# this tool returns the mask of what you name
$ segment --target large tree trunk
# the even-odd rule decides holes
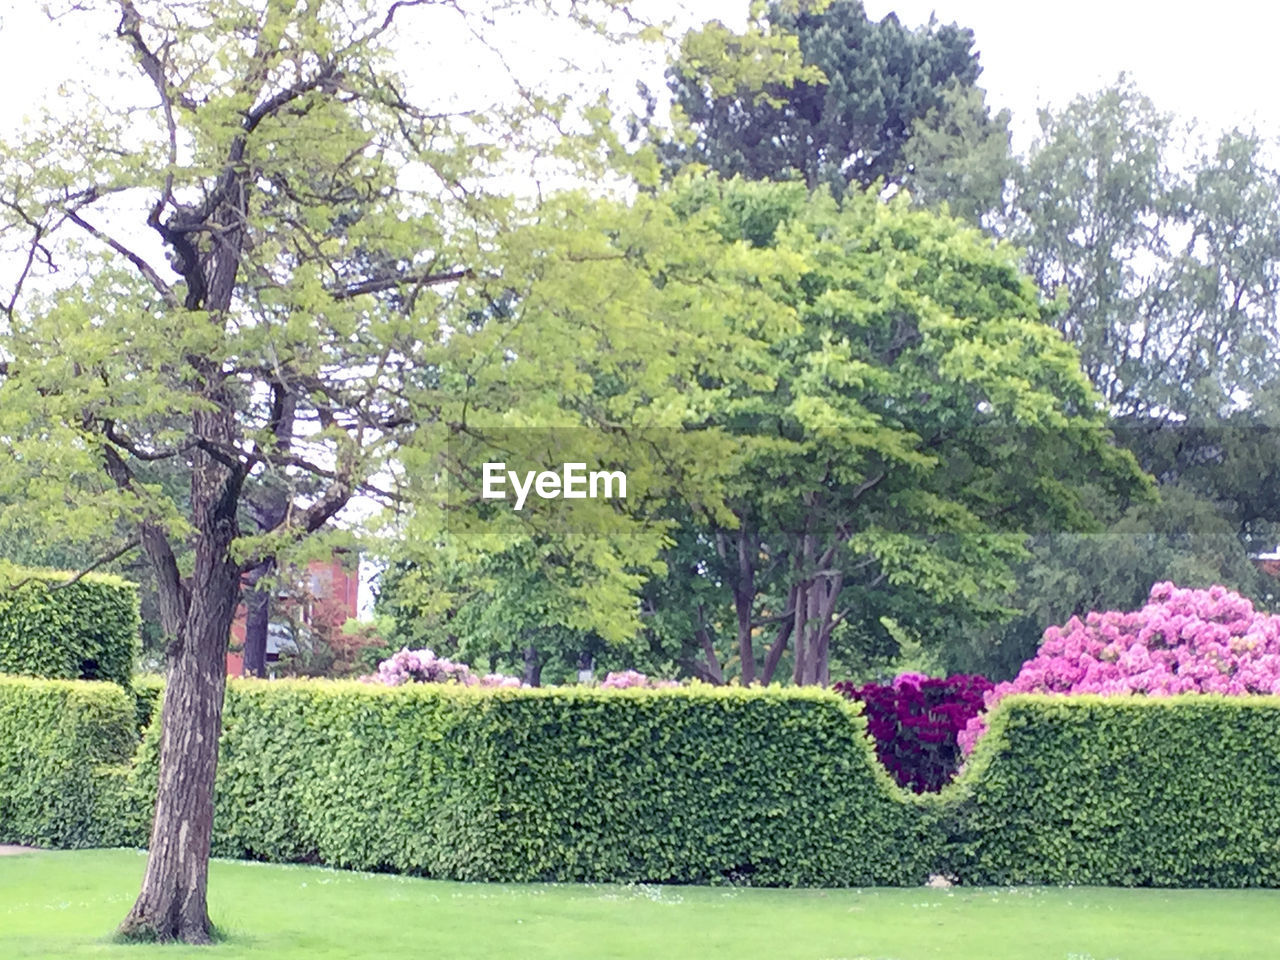
[[[148,858],[140,894],[119,931],[137,939],[180,940],[189,943],[210,943],[213,929],[206,907],[207,875],[213,820],[213,797],[225,680],[225,647],[235,602],[234,583],[193,596],[191,621],[195,632],[188,635],[182,654],[170,665],[164,697],[159,781]]]
[[[207,466],[193,477],[193,491],[204,500],[194,569],[188,594],[169,606],[185,605],[185,615],[171,635],[170,654],[162,713],[162,729],[156,804],[145,873],[138,899],[119,929],[124,936],[139,939],[209,943],[214,932],[206,907],[207,874],[213,823],[213,798],[226,671],[225,651],[239,592],[239,569],[227,551],[236,532],[235,499],[226,488],[239,485],[224,469]],[[162,589],[183,589],[175,580],[162,582]]]
[[[169,644],[156,803],[146,868],[139,896],[118,930],[126,938],[206,944],[212,940],[213,927],[207,912],[207,878],[213,823],[214,795],[226,671],[226,651],[241,585],[241,568],[229,549],[239,533],[237,512],[247,470],[238,454],[236,401],[220,363],[204,355],[186,358],[207,405],[191,413],[191,436],[197,439],[191,454],[190,517],[194,531],[194,569],[185,583],[179,575],[174,553],[162,533],[143,538],[163,594]],[[193,224],[175,215],[159,229],[180,257],[187,288],[184,306],[191,311],[204,310],[209,322],[220,329],[233,298],[246,213],[245,194],[236,166],[243,159],[244,139],[234,142],[227,171],[219,182],[219,192],[196,219],[229,225],[203,253],[186,230]]]
[[[539,687],[541,670],[542,666],[539,653],[535,646],[531,644],[523,650],[523,671],[522,682],[529,687]]]

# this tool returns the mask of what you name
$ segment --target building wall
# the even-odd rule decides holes
[[[309,563],[302,583],[311,595],[306,597],[285,599],[285,603],[300,603],[304,605],[303,622],[337,629],[348,620],[357,616],[359,583],[358,563],[352,563],[350,570],[346,569],[341,558],[335,557],[327,561],[316,560]],[[231,643],[244,648],[246,609],[243,603],[238,606],[231,630]],[[227,672],[229,676],[244,676],[244,658],[242,652],[227,650]]]

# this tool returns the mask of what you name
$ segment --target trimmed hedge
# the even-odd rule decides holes
[[[140,615],[136,585],[115,576],[90,573],[69,586],[50,589],[51,585],[66,581],[73,574],[17,569],[16,576],[25,582],[15,588],[0,591],[0,673],[60,679],[112,680],[122,685],[128,685],[139,650]]]
[[[113,839],[105,835],[113,805],[119,813],[120,791],[113,792],[114,803],[106,803],[105,782],[110,776],[120,781],[120,773],[106,773],[106,765],[126,764],[137,745],[132,701],[115,683],[52,681],[0,676],[0,842],[67,847],[93,846]]]
[[[136,725],[139,733],[145,732],[152,722],[153,718],[158,717],[164,686],[164,678],[157,675],[143,674],[132,677],[128,689],[134,700]]]
[[[1194,694],[1170,698],[1028,695],[1011,695],[992,712],[990,725],[957,785],[958,831],[953,840],[955,872],[964,882],[978,884],[1098,884],[1132,886],[1280,887],[1280,697],[1228,697]]]
[[[1047,883],[1177,886],[1280,886],[1280,697],[1074,698],[1018,695],[1002,702],[963,775],[939,794],[918,797],[898,788],[875,760],[858,708],[822,691],[732,690],[481,690],[440,685],[389,688],[354,683],[237,681],[229,684],[216,806],[216,854],[489,881],[739,882],[760,885],[914,885],[939,872],[976,884]],[[156,773],[157,724],[152,723],[130,767],[120,763],[136,743],[135,702],[114,685],[0,680],[0,840],[67,846],[145,843]]]
[[[215,826],[215,851],[224,856],[310,862],[467,880],[710,883],[733,881],[762,885],[919,884],[939,854],[929,827],[875,761],[858,711],[830,693],[726,690],[478,690],[437,684],[392,689],[357,683],[239,681],[230,685],[225,710]],[[139,783],[155,783],[155,732],[148,737]]]

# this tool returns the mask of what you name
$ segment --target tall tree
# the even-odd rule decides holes
[[[1054,323],[1080,351],[1084,369],[1116,413],[1216,417],[1244,404],[1275,381],[1280,344],[1275,321],[1280,280],[1280,176],[1267,160],[1266,142],[1252,132],[1230,131],[1205,150],[1169,115],[1161,112],[1124,77],[1096,94],[1078,97],[1060,111],[1041,111],[1041,134],[1017,172],[1008,235],[1027,250],[1027,267],[1043,291],[1061,299]]]
[[[950,213],[967,221],[989,228],[998,226],[1005,211],[1006,188],[1015,171],[1009,126],[1012,115],[1006,109],[992,116],[981,89],[953,82],[943,91],[941,104],[915,120],[910,138],[903,147],[903,186],[909,190],[915,203],[926,208],[936,208],[945,203]]]
[[[766,184],[690,178],[676,187],[675,207],[693,220],[710,216],[726,239],[791,264],[771,294],[794,309],[800,322],[751,331],[758,344],[753,361],[766,376],[726,378],[708,368],[693,435],[726,434],[733,442],[705,450],[728,512],[673,497],[662,508],[674,524],[669,547],[614,597],[617,617],[630,615],[644,642],[621,648],[712,682],[789,679],[798,684],[827,683],[833,665],[890,655],[910,637],[953,636],[962,624],[998,619],[1027,531],[1089,529],[1094,517],[1081,492],[1095,486],[1119,499],[1145,496],[1147,486],[1131,455],[1112,446],[1096,396],[1080,373],[1076,355],[1040,316],[1036,291],[1016,269],[1016,252],[991,246],[953,220],[910,209],[905,197],[887,204],[866,193],[852,193],[840,204],[799,184]],[[523,565],[497,582],[468,577],[478,615],[501,621],[573,627],[551,600],[567,596],[549,570]]]
[[[839,197],[850,184],[866,187],[877,180],[898,184],[908,170],[904,152],[917,121],[957,105],[949,90],[973,91],[979,72],[972,31],[953,24],[905,28],[892,13],[879,22],[869,19],[860,0],[835,0],[829,3],[778,3],[756,6],[753,28],[777,40],[795,36],[805,66],[785,83],[727,82],[718,72],[718,65],[738,39],[717,22],[687,36],[668,76],[677,117],[688,126],[689,136],[666,144],[664,157],[671,170],[695,161],[728,177],[739,175],[749,179],[788,179],[799,175],[811,189],[828,183]],[[989,120],[981,110],[976,119],[984,126]]]
[[[131,936],[208,942],[207,872],[228,633],[244,576],[323,530],[358,495],[384,504],[422,493],[449,437],[467,432],[478,409],[495,422],[516,411],[528,424],[607,421],[609,408],[583,408],[578,392],[591,376],[611,376],[617,392],[676,397],[700,365],[737,354],[735,337],[718,335],[724,311],[751,295],[749,277],[771,272],[729,248],[740,269],[710,283],[704,249],[721,241],[676,242],[674,217],[651,197],[627,207],[582,194],[527,205],[495,192],[485,173],[500,170],[501,142],[536,150],[537,117],[568,120],[565,104],[530,92],[517,109],[460,116],[414,104],[387,55],[390,32],[419,3],[359,0],[301,5],[278,0],[170,4],[104,0],[99,6],[116,14],[112,47],[146,85],[148,108],[84,97],[102,113],[48,117],[0,147],[0,233],[19,259],[0,300],[0,432],[8,455],[0,469],[0,500],[15,497],[49,516],[92,509],[106,531],[130,531],[106,553],[139,543],[154,570],[168,650],[157,801],[142,889],[121,930]],[[652,154],[627,155],[611,137],[606,114],[588,114],[583,163],[610,155],[657,179]],[[284,513],[243,524],[252,487],[278,487]],[[449,4],[436,11],[482,31],[485,13]],[[144,232],[165,249],[172,272],[140,253]],[[521,308],[495,318],[491,306],[513,297]],[[672,255],[650,261],[653,243]]]

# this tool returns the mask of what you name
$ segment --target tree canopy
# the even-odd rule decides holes
[[[727,81],[717,70],[718,58],[712,53],[740,41],[717,22],[687,35],[667,76],[678,118],[688,126],[689,137],[671,139],[664,147],[665,159],[671,170],[694,161],[727,176],[779,180],[799,176],[811,188],[829,184],[839,197],[849,185],[901,182],[909,169],[904,152],[919,120],[936,125],[940,114],[963,108],[967,121],[985,129],[992,122],[984,107],[975,111],[969,97],[983,98],[974,85],[980,72],[972,31],[953,24],[907,28],[892,13],[879,21],[870,20],[860,0],[835,0],[829,3],[774,3],[763,9],[746,36],[758,31],[780,43],[794,37],[804,65],[780,81],[760,83],[758,77]]]

